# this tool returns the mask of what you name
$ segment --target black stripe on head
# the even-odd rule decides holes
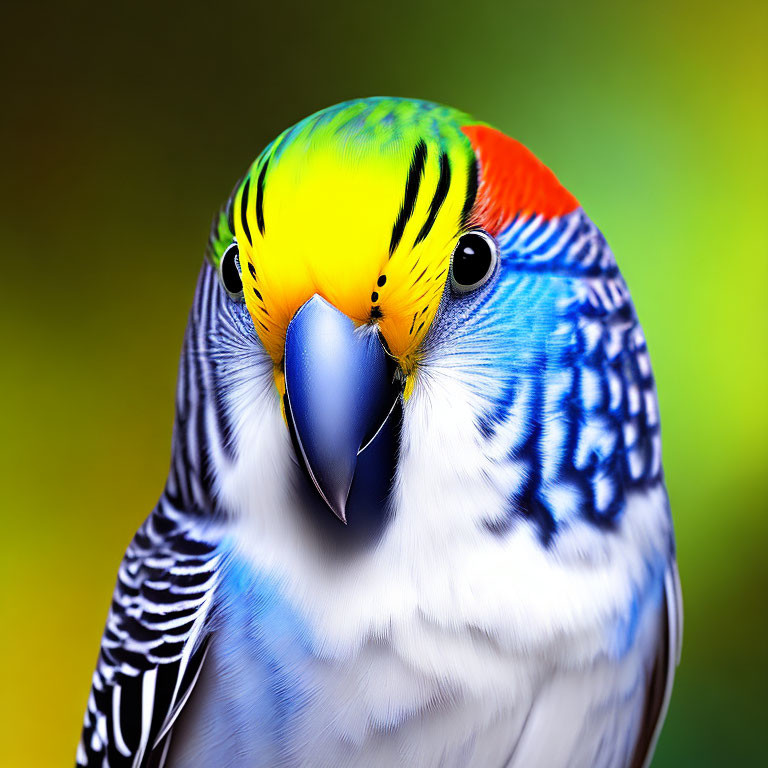
[[[241,222],[247,238],[250,245],[252,245],[252,240],[247,218],[247,208],[249,195],[250,177],[245,183],[243,190],[241,202]]]
[[[435,194],[431,203],[427,219],[414,242],[414,246],[426,238],[433,226],[440,208],[447,196],[450,185],[451,177],[451,171],[449,159],[445,152],[441,152],[439,160],[440,166],[440,172]]]
[[[234,198],[232,195],[228,200],[226,212],[228,225],[230,233],[233,237],[235,232],[234,223]]]
[[[257,184],[256,211],[257,226],[262,236],[264,236],[265,228],[263,208],[264,186],[266,172],[269,162],[269,158],[267,158],[262,167],[258,177]]]
[[[390,258],[400,242],[405,228],[413,212],[423,174],[427,153],[427,147],[424,141],[420,140],[416,146],[409,170],[406,185],[403,203],[393,228],[389,251]]]
[[[467,190],[461,218],[461,225],[466,226],[473,208],[478,190],[479,168],[476,156],[474,154],[469,165],[468,174]]]
[[[230,234],[234,237],[235,232],[234,209],[236,194],[243,179],[240,179],[234,186],[230,194],[225,207],[226,216]]]

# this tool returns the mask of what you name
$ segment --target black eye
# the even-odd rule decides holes
[[[243,286],[241,276],[241,269],[239,259],[239,251],[237,243],[233,242],[225,251],[220,260],[219,271],[221,281],[225,289],[231,298],[236,299],[242,298],[243,294]]]
[[[451,271],[451,281],[453,289],[459,293],[466,293],[482,286],[490,277],[493,273],[498,259],[498,247],[490,235],[480,230],[475,230],[461,236],[453,253]]]

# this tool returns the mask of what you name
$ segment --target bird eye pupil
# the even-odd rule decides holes
[[[454,287],[460,291],[479,287],[490,274],[495,263],[495,250],[493,242],[488,235],[472,232],[464,235],[460,238],[453,255],[452,276]]]
[[[222,282],[229,295],[236,296],[243,292],[243,287],[239,264],[239,250],[237,244],[233,243],[227,249],[221,258],[220,267],[220,273]]]

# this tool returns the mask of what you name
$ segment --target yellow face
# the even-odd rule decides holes
[[[411,389],[420,344],[436,314],[448,276],[451,255],[461,230],[470,168],[465,145],[441,146],[434,138],[411,142],[328,142],[318,145],[294,139],[279,141],[255,163],[234,198],[232,217],[240,255],[245,301],[261,341],[275,363],[275,380],[282,395],[284,386],[280,370],[287,327],[296,311],[317,293],[358,324],[376,323],[392,355],[398,360],[407,378],[406,393]]]

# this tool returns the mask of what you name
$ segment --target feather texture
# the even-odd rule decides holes
[[[215,219],[186,334],[179,371],[171,467],[164,495],[127,550],[108,617],[77,757],[78,766],[149,768],[292,766],[416,766],[427,768],[547,765],[632,768],[649,764],[667,706],[680,649],[682,618],[672,525],[663,476],[658,408],[647,346],[626,285],[603,235],[550,172],[519,144],[455,111],[421,102],[375,99],[344,104],[309,118],[283,134],[259,158]],[[294,311],[317,292],[379,339],[399,363],[404,387],[391,489],[375,521],[351,517],[346,528],[331,516],[304,473],[285,422],[282,341]],[[451,251],[462,234],[479,225],[491,233],[498,258],[476,291],[451,290]],[[246,301],[225,292],[217,273],[222,252],[235,241],[239,249]],[[352,239],[327,240],[324,223],[347,215]]]
[[[206,621],[210,613],[220,555],[216,553],[216,542],[206,537],[196,521],[188,519],[164,498],[138,532],[129,547],[120,569],[85,717],[83,734],[77,756],[77,765],[122,766],[140,767],[155,764],[164,737],[191,691],[204,658],[207,641]]]

